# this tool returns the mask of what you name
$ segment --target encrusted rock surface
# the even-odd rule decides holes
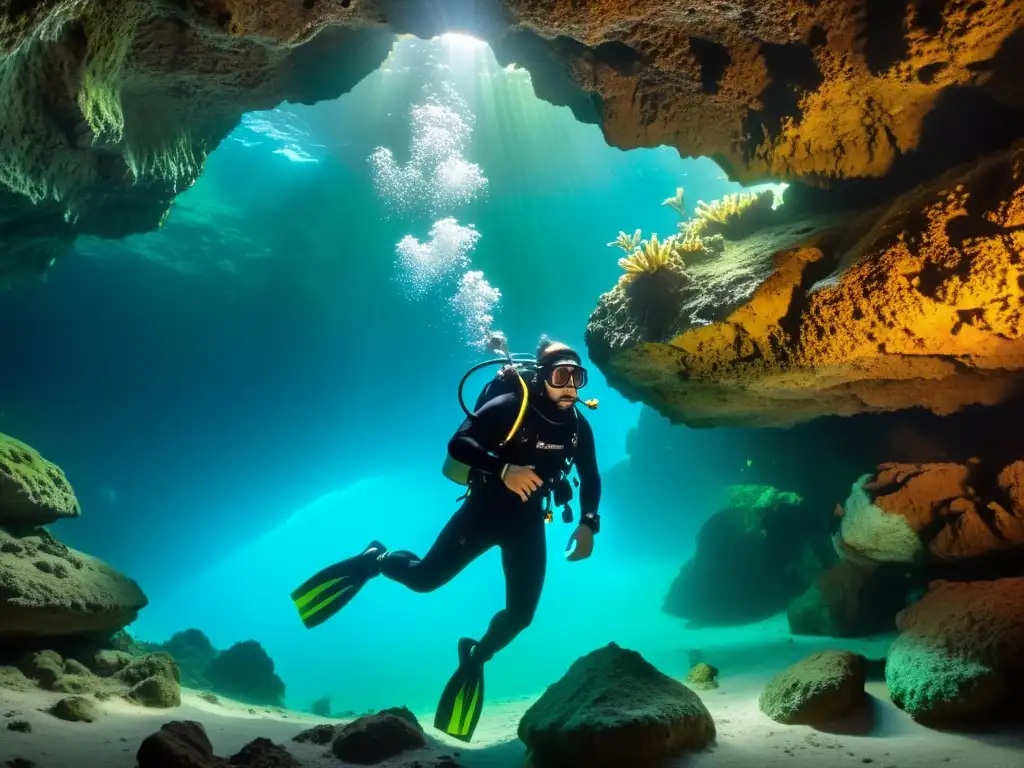
[[[729,487],[724,507],[706,519],[697,535],[694,555],[683,565],[664,598],[663,609],[668,614],[688,620],[694,627],[750,623],[765,619],[781,610],[820,574],[832,553],[823,546],[827,543],[827,520],[805,505],[799,495],[769,486],[747,485]]]
[[[700,0],[635,0],[587,3],[585,13],[576,0],[509,0],[508,6],[525,26],[547,38],[561,36],[553,46],[555,56],[569,65],[578,83],[585,83],[601,97],[604,133],[611,144],[622,147],[670,145],[684,154],[714,156],[744,180],[769,175],[779,178],[871,177],[887,174],[905,153],[924,149],[935,132],[951,126],[934,123],[940,112],[956,112],[957,86],[978,86],[996,103],[1024,107],[1019,81],[1009,77],[1020,58],[1024,5],[1019,2],[924,3],[823,0],[816,2],[705,3]],[[966,122],[983,120],[980,107]]]
[[[892,411],[919,406],[947,415],[969,404],[992,405],[1020,392],[1024,356],[1024,272],[1019,262],[1024,240],[1024,143],[1011,150],[954,170],[935,181],[829,230],[812,229],[807,238],[777,251],[778,240],[769,238],[758,259],[734,263],[730,246],[716,263],[693,266],[691,282],[678,289],[673,303],[656,309],[669,315],[652,324],[661,328],[660,336],[644,335],[626,289],[640,280],[605,293],[591,317],[586,337],[590,356],[618,390],[633,400],[641,400],[674,422],[695,426],[786,426],[822,416]],[[745,298],[733,295],[709,324],[695,325],[691,310],[703,292],[702,267],[733,275],[732,286],[746,281]],[[643,277],[654,284],[663,278],[657,273]]]
[[[32,526],[48,524],[65,517],[77,517],[81,510],[74,492],[62,470],[41,456],[35,449],[9,436],[0,434],[0,525]]]
[[[53,637],[117,631],[135,620],[139,611],[149,602],[135,581],[121,574],[102,561],[63,545],[41,527],[18,536],[0,529],[0,645],[28,637]]]
[[[502,64],[513,60],[530,70],[540,98],[571,107],[579,119],[600,124],[609,143],[624,148],[669,144],[685,155],[712,155],[739,180],[772,177],[822,184],[832,179],[860,180],[895,175],[905,183],[1005,143],[1024,132],[1024,91],[1017,76],[1024,6],[1019,0],[982,0],[972,3],[865,3],[860,0],[710,4],[696,0],[635,0],[581,4],[573,0],[422,0],[397,4],[388,0],[230,0],[159,3],[154,0],[44,0],[9,4],[0,19],[0,86],[6,107],[0,114],[0,227],[4,255],[0,275],[44,271],[81,232],[113,238],[158,227],[175,195],[195,182],[208,155],[247,111],[272,108],[283,100],[307,103],[340,95],[383,62],[396,32],[430,36],[450,29],[469,30],[489,40]]]

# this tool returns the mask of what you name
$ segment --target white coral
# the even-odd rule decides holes
[[[874,562],[914,563],[923,555],[924,549],[918,535],[903,516],[889,513],[874,504],[862,486],[874,476],[866,473],[853,483],[850,494],[844,505],[844,513],[839,533],[840,554],[849,557],[849,553],[841,550],[850,550]]]

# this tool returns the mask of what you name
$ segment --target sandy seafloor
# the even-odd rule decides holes
[[[963,768],[1024,768],[1024,733],[948,733],[920,727],[889,701],[883,681],[869,681],[870,706],[858,715],[824,729],[777,724],[760,713],[757,700],[763,685],[774,673],[816,649],[835,648],[854,650],[876,659],[884,656],[889,637],[858,641],[789,637],[785,617],[780,615],[752,629],[681,631],[675,638],[679,650],[646,658],[667,673],[682,680],[688,665],[686,649],[698,644],[706,658],[722,670],[719,689],[699,693],[716,722],[718,737],[715,745],[674,761],[671,765],[707,768],[750,768],[872,765],[881,768],[929,768],[949,764]],[[118,700],[98,704],[103,714],[95,723],[66,723],[40,710],[62,695],[39,691],[24,693],[0,689],[0,716],[15,715],[32,723],[30,734],[0,730],[0,766],[15,758],[29,759],[39,768],[134,768],[136,750],[143,739],[169,720],[196,720],[203,723],[218,755],[228,757],[259,735],[284,745],[306,767],[348,765],[330,755],[328,747],[295,743],[291,739],[298,732],[326,720],[307,714],[246,706],[225,701],[213,704],[186,689],[181,707],[169,710],[144,709]],[[433,754],[454,754],[466,768],[493,768],[522,765],[525,751],[515,732],[520,717],[534,699],[488,702],[473,743],[468,746],[439,735],[431,728],[432,712],[416,712],[434,744]],[[392,764],[407,763],[419,754],[410,753]]]

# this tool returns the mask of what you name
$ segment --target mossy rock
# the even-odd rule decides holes
[[[100,714],[99,710],[94,703],[82,697],[76,696],[71,696],[58,701],[48,710],[51,714],[60,719],[71,722],[93,722],[99,718]]]
[[[810,655],[774,676],[766,685],[759,699],[759,705],[762,712],[779,723],[813,725],[826,723],[849,714],[866,701],[866,660],[859,654],[841,651],[825,651]]]
[[[71,486],[61,469],[45,459],[33,448],[7,435],[0,434],[0,525],[13,526],[39,526],[48,524],[62,518],[77,517],[81,512],[79,503]]]

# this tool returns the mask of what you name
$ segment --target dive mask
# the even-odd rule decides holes
[[[571,361],[560,361],[544,369],[544,379],[554,388],[563,388],[571,385],[578,390],[584,387],[587,382],[587,370],[576,363]]]

